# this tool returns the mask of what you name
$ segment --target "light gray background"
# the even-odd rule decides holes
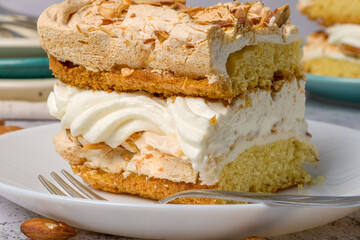
[[[291,8],[291,20],[292,24],[299,26],[301,32],[303,37],[311,33],[320,28],[316,23],[310,21],[304,16],[299,13],[296,8],[297,0],[263,0],[264,4],[269,7],[273,10],[276,8],[289,3]],[[14,11],[33,16],[37,16],[48,6],[53,4],[57,2],[61,2],[63,0],[0,0],[0,6],[5,7]],[[233,0],[187,0],[188,5],[193,6],[201,6],[205,7],[216,4],[219,2],[229,2]],[[239,2],[246,2],[243,0],[239,0]],[[246,1],[252,1],[248,0]]]

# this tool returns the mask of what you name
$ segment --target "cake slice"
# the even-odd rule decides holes
[[[309,19],[313,20],[317,20],[322,25],[328,26],[339,23],[344,24],[349,23],[360,24],[360,14],[359,16],[360,8],[360,1],[348,0],[299,0],[298,9],[303,13],[307,15]]]
[[[302,77],[300,61],[302,53],[299,49],[301,39],[296,27],[286,23],[290,13],[289,7],[280,8],[274,13],[260,3],[250,4],[239,3],[218,5],[206,9],[198,8],[188,8],[176,1],[170,1],[162,6],[138,4],[128,5],[120,1],[108,1],[72,0],[49,8],[39,19],[39,32],[41,36],[41,44],[50,56],[50,66],[55,76],[68,85],[97,90],[125,92],[143,91],[168,97],[178,95],[230,100],[240,95],[258,88],[268,90],[279,85],[273,83],[280,79],[291,80],[295,77]]]
[[[62,129],[54,138],[55,149],[71,166],[74,172],[95,188],[117,193],[128,193],[156,200],[183,190],[196,189],[214,189],[271,193],[294,186],[311,183],[311,176],[306,173],[304,163],[316,163],[318,159],[316,148],[309,143],[311,135],[307,131],[307,124],[304,118],[305,78],[301,70],[301,38],[296,27],[288,22],[290,11],[287,5],[272,11],[260,2],[219,4],[208,8],[191,8],[176,0],[161,1],[151,0],[125,1],[115,0],[111,1],[69,0],[47,9],[39,18],[39,32],[43,46],[50,56],[50,67],[62,83],[56,85],[47,102],[51,114],[61,120]],[[184,198],[175,202],[180,203],[211,204],[222,202],[214,199]]]
[[[304,71],[312,74],[330,76],[360,78],[360,25],[352,24],[339,24],[325,29],[325,31],[318,32],[313,34],[308,37],[304,50],[304,57],[303,59]]]

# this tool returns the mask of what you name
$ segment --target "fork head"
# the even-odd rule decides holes
[[[51,172],[51,175],[62,188],[71,196],[77,198],[85,198],[97,200],[103,200],[107,201],[108,200],[100,196],[91,190],[76,179],[69,173],[66,170],[62,169],[61,172],[68,180],[71,183],[83,194],[81,194],[60,177],[56,172]],[[68,196],[52,183],[40,174],[38,177],[40,181],[50,193],[55,194],[53,195]]]

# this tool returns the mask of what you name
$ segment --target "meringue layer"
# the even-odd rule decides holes
[[[279,27],[272,21],[265,27],[254,28],[236,27],[222,27],[218,25],[205,23],[215,21],[226,22],[233,22],[237,27],[239,20],[230,13],[246,5],[228,4],[220,4],[207,9],[194,16],[198,21],[194,20],[189,14],[172,9],[166,6],[138,5],[130,5],[122,19],[111,17],[105,18],[102,12],[120,8],[123,1],[117,0],[107,2],[86,0],[68,0],[62,3],[49,7],[39,18],[38,27],[42,45],[49,54],[64,62],[69,61],[74,64],[83,66],[92,71],[110,71],[113,66],[126,66],[132,69],[147,68],[164,71],[170,71],[176,75],[194,78],[208,78],[210,82],[222,80],[229,78],[226,68],[226,63],[229,55],[249,45],[255,45],[260,42],[268,42],[280,44],[288,44],[295,41],[301,41],[301,37],[296,26],[285,24]],[[263,3],[254,3],[248,11],[248,17],[252,19],[261,19],[271,13],[270,9],[263,7]],[[212,19],[215,15],[217,19]]]

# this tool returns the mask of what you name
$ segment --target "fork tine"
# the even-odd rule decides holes
[[[44,177],[41,175],[38,176],[38,177],[40,181],[44,186],[51,194],[63,196],[68,196],[65,194],[59,189]]]
[[[66,178],[74,185],[84,194],[90,198],[92,199],[99,200],[103,200],[107,201],[108,200],[100,196],[85,186],[77,180],[70,174],[65,170],[63,168],[61,171]]]
[[[51,176],[58,182],[60,186],[73,197],[80,198],[86,198],[80,194],[64,181],[57,173],[53,172],[51,172]]]

